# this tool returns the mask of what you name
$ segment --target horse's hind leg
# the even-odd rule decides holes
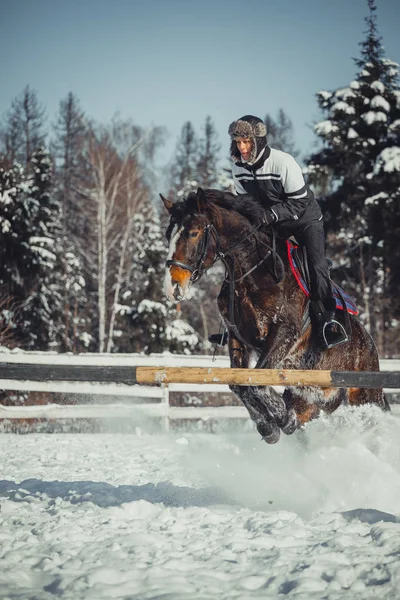
[[[384,395],[382,389],[353,388],[348,389],[349,399],[349,404],[352,406],[359,406],[367,404],[374,404],[378,406],[385,411],[390,410],[390,406],[388,410],[388,404],[387,400]]]
[[[294,411],[296,415],[298,424],[299,427],[316,418],[320,415],[320,408],[314,403],[310,403],[303,397],[294,393],[292,388],[286,388],[282,396],[289,410]]]

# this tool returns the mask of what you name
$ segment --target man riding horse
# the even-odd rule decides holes
[[[293,235],[297,242],[306,248],[311,290],[310,315],[313,327],[322,349],[330,348],[347,341],[347,336],[343,328],[335,320],[336,301],[333,297],[328,265],[325,255],[325,245],[324,230],[321,210],[311,190],[304,180],[300,167],[291,155],[270,147],[267,142],[267,131],[264,122],[258,117],[247,115],[234,122],[228,127],[231,140],[232,173],[236,194],[253,196],[265,209],[264,218],[266,223],[274,227],[280,237],[288,238]]]

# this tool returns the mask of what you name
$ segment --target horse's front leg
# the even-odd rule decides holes
[[[265,387],[252,387],[251,390],[265,407],[271,419],[276,422],[279,427],[285,434],[290,435],[298,428],[299,424],[296,413],[290,403],[285,401],[285,396],[280,395],[273,387],[267,386]],[[293,331],[283,325],[273,324],[270,328],[265,344],[255,368],[275,368],[283,359],[289,351],[293,343]]]
[[[266,410],[266,406],[260,400],[258,392],[258,388],[248,386],[230,385],[231,390],[242,402],[248,411],[251,419],[255,424],[258,431],[267,443],[276,443],[280,437],[280,429],[272,415]],[[241,343],[230,333],[229,342],[229,349],[231,365],[232,368],[248,368],[250,358],[249,351],[245,345]]]

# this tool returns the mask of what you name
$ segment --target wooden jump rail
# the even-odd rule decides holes
[[[3,384],[6,380],[33,381],[63,381],[107,383],[111,382],[128,385],[142,384],[155,385],[178,383],[211,384],[230,384],[248,386],[311,386],[345,388],[400,388],[400,371],[362,372],[314,370],[255,369],[192,367],[168,367],[99,365],[75,365],[16,363],[0,363],[0,389],[8,389]]]

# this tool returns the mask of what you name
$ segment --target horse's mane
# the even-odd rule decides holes
[[[220,212],[219,208],[222,208],[232,212],[235,212],[244,217],[252,224],[257,224],[263,219],[264,210],[260,204],[254,198],[247,194],[239,195],[235,195],[231,193],[213,189],[210,189],[205,191],[207,201],[210,205],[211,211]]]
[[[167,237],[170,236],[174,225],[180,225],[186,215],[205,214],[216,226],[221,227],[223,220],[223,210],[234,212],[246,218],[250,223],[255,225],[262,220],[264,211],[261,205],[249,195],[235,195],[231,193],[214,189],[208,189],[204,191],[206,199],[206,203],[203,210],[199,211],[196,192],[191,192],[186,199],[175,204],[171,210],[171,221],[167,231]]]

